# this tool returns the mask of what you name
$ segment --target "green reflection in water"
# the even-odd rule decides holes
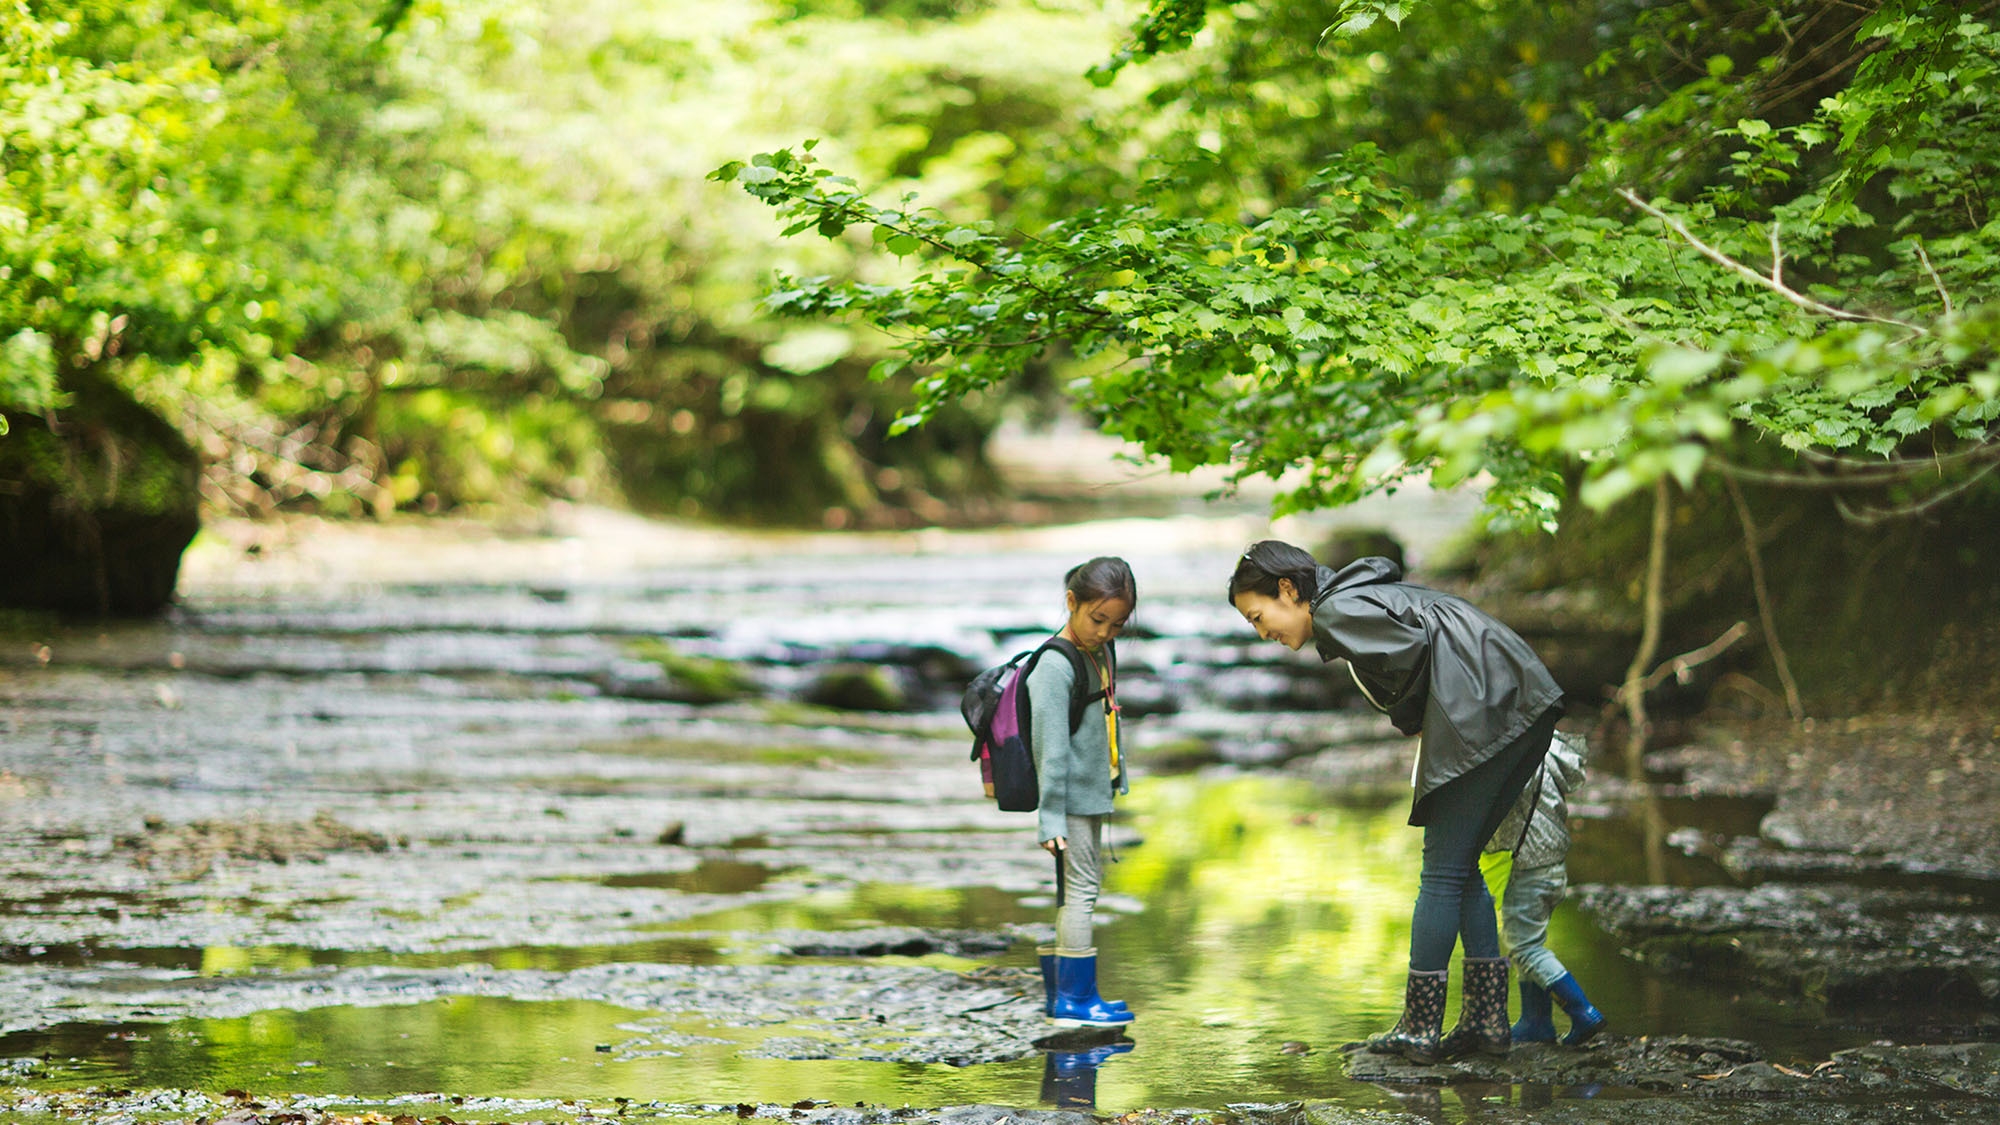
[[[1147,1106],[1217,1107],[1232,1102],[1329,1098],[1359,1107],[1390,1105],[1389,1095],[1346,1079],[1339,1045],[1388,1027],[1399,1011],[1422,832],[1407,825],[1405,804],[1338,804],[1306,783],[1262,777],[1149,779],[1134,789],[1127,821],[1144,842],[1118,850],[1106,891],[1144,904],[1137,914],[1104,912],[1098,936],[1105,994],[1128,1000],[1139,1014],[1131,1052],[1108,1058],[1095,1077],[1098,1108],[1109,1113]],[[766,1037],[810,1033],[790,1027],[719,1028],[696,1016],[676,1017],[676,1056],[620,1057],[628,1025],[655,1015],[594,1003],[460,998],[405,1007],[333,1008],[142,1028],[143,1041],[107,1039],[105,1027],[73,1027],[1,1043],[10,1054],[50,1052],[90,1060],[94,1080],[138,1085],[375,1095],[425,1090],[524,1097],[616,1097],[683,1102],[787,1102],[810,1098],[877,1104],[1033,1104],[1042,1096],[1043,1057],[961,1068],[852,1061],[786,1061],[743,1056]],[[614,961],[744,962],[771,958],[761,949],[734,950],[721,934],[894,925],[992,929],[1009,922],[1052,920],[1053,911],[998,890],[868,885],[736,908],[678,924],[657,943],[584,949],[525,949],[404,957],[281,950],[206,950],[203,972],[298,969],[313,964],[489,963],[498,968],[558,970]],[[1567,905],[1552,922],[1550,941],[1622,1033],[1724,1035],[1755,1039],[1779,1051],[1849,1045],[1802,1016],[1648,974]],[[1633,847],[1617,824],[1579,822],[1577,875],[1624,870]],[[1023,943],[997,960],[1031,968],[1034,950]],[[1032,818],[1021,818],[1022,848],[1033,848]],[[923,963],[962,969],[972,963],[931,957]],[[1715,875],[1693,869],[1681,873],[1692,883]]]

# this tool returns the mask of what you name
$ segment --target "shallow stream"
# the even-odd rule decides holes
[[[875,553],[828,559],[763,548],[681,564],[471,582],[198,587],[171,621],[106,628],[17,619],[0,631],[0,1029],[0,1058],[37,1059],[27,1082],[371,1095],[422,1091],[704,1103],[1082,1104],[1106,1110],[1326,1098],[1358,1107],[1397,1104],[1393,1092],[1347,1079],[1338,1045],[1387,1027],[1399,1008],[1419,840],[1397,786],[1412,747],[1351,701],[1315,659],[1257,643],[1218,595],[1243,529],[1205,524],[1162,542],[1118,524],[1084,538],[1023,544],[899,539]],[[1137,778],[1118,821],[1099,938],[1105,989],[1141,1013],[1124,1042],[1090,1056],[983,1043],[954,1058],[953,1020],[898,968],[984,973],[1002,1000],[1034,984],[1034,946],[1053,918],[1053,880],[1028,818],[981,802],[951,694],[957,682],[1055,625],[1062,569],[1099,549],[1125,553],[1141,577],[1142,611],[1122,650]],[[1621,1033],[1735,1036],[1802,1060],[1870,1040],[1874,1030],[1654,975],[1567,905],[1550,939]],[[1661,847],[1661,831],[1754,832],[1758,808],[1724,799],[1668,805],[1652,839],[1586,790],[1578,809],[1575,882],[1657,879],[1684,884],[1726,881],[1722,868]],[[818,705],[835,673],[876,676],[882,710]],[[687,661],[736,677],[722,702],[692,701]],[[832,956],[824,936],[879,931],[883,944]]]

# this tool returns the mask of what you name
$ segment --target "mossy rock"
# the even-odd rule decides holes
[[[66,379],[64,388],[74,400],[52,420],[10,413],[11,433],[0,439],[0,569],[9,579],[0,585],[0,606],[105,615],[138,616],[159,612],[174,596],[182,553],[199,529],[199,460],[178,431],[103,378],[85,372]]]
[[[726,660],[689,656],[660,641],[647,640],[633,644],[630,649],[633,657],[658,665],[666,676],[666,698],[700,704],[728,702],[750,694],[755,686],[751,678],[740,668]]]
[[[1317,561],[1326,566],[1338,570],[1362,558],[1371,557],[1384,557],[1392,560],[1400,567],[1405,565],[1405,550],[1401,541],[1386,529],[1353,527],[1340,529],[1329,534],[1314,553]]]
[[[906,711],[912,707],[909,695],[890,670],[880,665],[856,663],[844,663],[831,666],[815,678],[804,693],[804,700],[815,705],[850,711]]]

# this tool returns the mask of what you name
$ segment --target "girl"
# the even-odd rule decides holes
[[[1365,697],[1405,734],[1422,734],[1412,780],[1415,792],[1409,823],[1424,828],[1422,869],[1413,915],[1405,1009],[1393,1030],[1368,1040],[1368,1049],[1429,1063],[1474,1049],[1504,1055],[1511,1040],[1507,1011],[1508,962],[1500,953],[1493,902],[1477,869],[1479,852],[1539,767],[1561,713],[1561,690],[1527,644],[1509,628],[1456,596],[1401,582],[1401,568],[1386,557],[1363,558],[1335,573],[1289,543],[1262,541],[1243,554],[1229,583],[1229,601],[1262,637],[1298,650],[1310,638],[1323,662],[1342,656]],[[1440,1037],[1451,952],[1463,940],[1466,977],[1460,1023],[1449,1036]]]
[[[1101,832],[1116,795],[1127,791],[1118,744],[1114,643],[1136,605],[1136,588],[1130,568],[1122,559],[1100,556],[1070,570],[1065,578],[1066,624],[1049,645],[1069,659],[1037,659],[1027,675],[1033,749],[1039,786],[1038,844],[1055,857],[1057,868],[1057,944],[1040,950],[1045,984],[1049,990],[1051,1017],[1061,1026],[1123,1026],[1134,1018],[1122,1002],[1105,1001],[1098,993],[1096,952],[1092,935],[1094,909],[1102,886]]]

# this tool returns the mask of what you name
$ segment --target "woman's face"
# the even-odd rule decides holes
[[[1295,651],[1301,648],[1312,635],[1312,615],[1310,606],[1298,597],[1297,588],[1289,579],[1280,579],[1278,596],[1274,597],[1253,591],[1246,591],[1235,596],[1233,602],[1245,619],[1257,632],[1260,638],[1276,641]]]
[[[1066,593],[1066,601],[1070,616],[1068,629],[1079,647],[1091,652],[1118,636],[1125,626],[1133,608],[1131,602],[1115,597],[1080,603],[1074,593]]]

